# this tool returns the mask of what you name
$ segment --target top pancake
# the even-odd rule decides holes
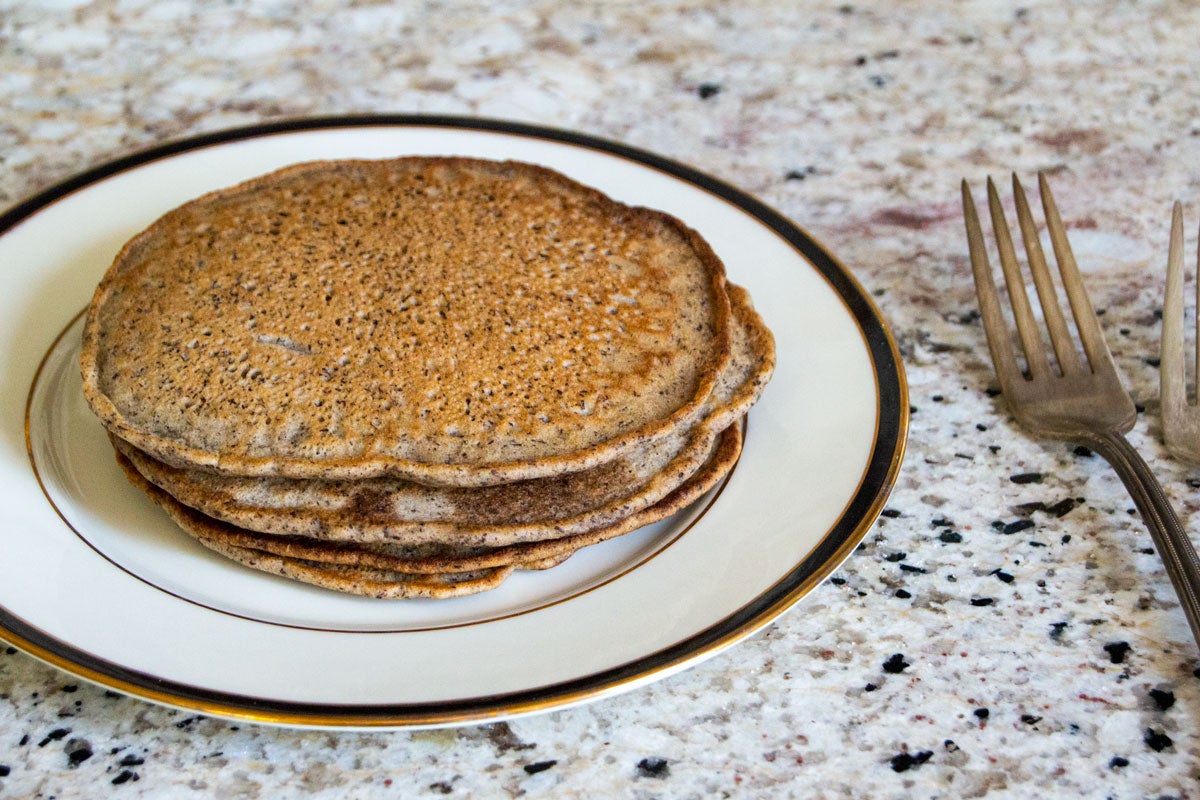
[[[420,157],[378,161],[331,161],[297,165],[194,200],[164,216],[124,246],[98,287],[87,315],[81,360],[85,397],[111,432],[167,464],[237,475],[348,479],[393,475],[432,485],[484,486],[590,468],[696,421],[730,355],[730,312],[722,264],[698,234],[662,212],[625,206],[546,168],[521,163]]]

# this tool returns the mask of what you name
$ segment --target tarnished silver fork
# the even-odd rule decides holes
[[[965,223],[981,316],[1003,396],[1017,421],[1035,436],[1073,441],[1096,451],[1114,467],[1142,515],[1182,605],[1195,640],[1200,644],[1200,559],[1147,464],[1122,435],[1132,428],[1136,418],[1134,403],[1124,388],[1083,284],[1058,211],[1044,175],[1039,174],[1039,186],[1048,232],[1082,348],[1082,358],[1066,322],[1023,188],[1014,173],[1013,192],[1026,255],[1054,356],[1054,364],[1049,358],[1026,289],[1005,215],[994,183],[988,178],[987,189],[993,230],[1026,368],[1021,369],[1002,311],[980,223],[967,181],[962,184]]]
[[[1184,242],[1182,207],[1177,201],[1173,209],[1160,346],[1160,395],[1165,446],[1173,455],[1191,463],[1200,463],[1200,405],[1190,399],[1187,386],[1184,350],[1183,248]],[[1196,346],[1197,384],[1200,391],[1200,336]],[[1197,331],[1200,335],[1200,306],[1197,306]],[[1200,275],[1197,275],[1197,300],[1200,300]]]

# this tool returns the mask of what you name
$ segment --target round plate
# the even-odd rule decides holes
[[[9,343],[0,395],[7,443],[0,463],[0,552],[5,553],[0,591],[0,637],[82,678],[141,698],[214,715],[279,724],[327,727],[442,726],[517,716],[596,699],[671,674],[750,635],[796,603],[848,556],[875,520],[894,482],[903,454],[908,418],[907,388],[894,342],[870,300],[843,266],[790,221],[729,185],[656,155],[574,133],[490,120],[405,116],[303,120],[216,133],[157,148],[99,167],[36,196],[0,217],[0,332]],[[121,244],[166,211],[193,197],[295,162],[314,159],[391,157],[417,154],[508,158],[548,165],[623,202],[663,209],[700,231],[724,262],[731,280],[748,288],[777,341],[777,374],[749,418],[742,460],[724,483],[694,506],[664,522],[582,551],[550,571],[516,574],[494,591],[450,601],[378,601],[338,594],[245,569],[198,546],[123,478],[102,429],[81,399],[77,365],[80,311]]]

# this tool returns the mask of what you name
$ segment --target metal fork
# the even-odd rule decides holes
[[[1183,238],[1182,206],[1177,200],[1173,210],[1161,334],[1160,393],[1164,439],[1167,448],[1173,455],[1192,463],[1200,463],[1200,406],[1190,400],[1187,390],[1184,359]],[[1200,377],[1200,338],[1197,338],[1196,375]],[[1198,275],[1197,300],[1200,301],[1200,275]],[[1197,330],[1200,334],[1200,310],[1197,314]]]
[[[1027,258],[1056,362],[1050,361],[1029,300],[1001,202],[992,179],[986,181],[993,229],[1017,331],[1024,353],[1025,369],[1020,368],[999,301],[979,219],[967,182],[961,183],[965,222],[981,316],[1003,396],[1017,421],[1035,436],[1072,441],[1085,445],[1102,456],[1114,467],[1142,515],[1182,605],[1195,640],[1200,644],[1200,559],[1150,469],[1122,434],[1132,429],[1136,416],[1135,404],[1124,389],[1083,284],[1058,211],[1044,175],[1039,174],[1039,187],[1048,231],[1083,352],[1081,358],[1062,311],[1024,191],[1014,173],[1013,192]]]

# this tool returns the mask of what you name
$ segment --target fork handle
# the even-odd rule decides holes
[[[1109,432],[1085,437],[1089,445],[1112,465],[1126,487],[1148,528],[1184,611],[1196,642],[1200,645],[1200,558],[1183,528],[1179,519],[1164,494],[1162,488],[1144,460],[1120,433]]]

